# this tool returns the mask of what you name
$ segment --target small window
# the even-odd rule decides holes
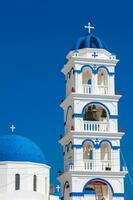
[[[15,177],[15,190],[19,190],[20,188],[20,174],[16,174]]]
[[[35,174],[33,177],[33,191],[37,191],[37,176]]]

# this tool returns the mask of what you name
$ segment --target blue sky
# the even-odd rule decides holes
[[[132,89],[133,81],[132,75],[133,71],[132,61],[133,31],[133,22],[132,1],[129,0],[125,1],[116,0],[109,1],[105,0],[101,1],[96,0],[94,1],[86,0],[78,1],[74,0],[60,1],[62,0],[52,1],[41,0],[35,1],[26,0],[20,1],[0,1],[0,135],[6,134],[10,133],[9,127],[13,123],[17,126],[16,133],[30,138],[35,141],[43,150],[49,163],[52,167],[51,172],[51,180],[55,184],[56,172],[62,164],[62,153],[61,148],[58,144],[58,138],[63,132],[63,113],[59,105],[65,94],[65,85],[64,78],[60,71],[65,61],[65,57],[69,50],[73,45],[76,40],[86,32],[83,27],[90,21],[95,25],[95,34],[104,40],[108,48],[111,52],[116,53],[120,61],[116,68],[116,88],[124,95],[119,104],[119,127],[125,128],[126,134],[122,142],[122,150],[126,158],[132,178],[133,176],[133,153],[132,114],[133,110],[132,103],[133,93]],[[128,194],[132,192],[133,187],[127,178],[126,190]]]

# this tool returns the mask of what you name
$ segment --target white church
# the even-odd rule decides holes
[[[124,179],[127,173],[128,173],[126,167],[121,167],[120,160],[120,141],[124,135],[123,130],[118,131],[118,103],[121,95],[115,93],[115,69],[118,61],[117,57],[108,51],[102,40],[92,34],[90,30],[95,28],[89,23],[84,27],[88,29],[88,33],[79,39],[67,56],[67,61],[63,67],[61,72],[65,75],[66,87],[66,97],[61,104],[61,106],[64,111],[64,134],[59,141],[63,148],[64,162],[64,170],[59,172],[57,177],[60,183],[60,187],[58,187],[56,192],[51,194],[50,189],[50,166],[48,166],[42,151],[40,149],[36,144],[27,138],[15,134],[0,136],[0,200],[124,200]],[[13,131],[15,127],[11,126]]]

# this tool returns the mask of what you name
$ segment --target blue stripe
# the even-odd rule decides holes
[[[108,68],[106,66],[102,65],[95,69],[91,66],[89,65],[83,65],[80,70],[74,70],[73,73],[78,73],[78,74],[82,73],[83,69],[87,67],[91,70],[93,74],[97,74],[99,69],[102,68],[103,68],[107,71],[108,75],[112,76],[116,73],[112,72],[109,72]]]
[[[83,197],[83,196],[88,194],[89,195],[96,195],[93,193],[94,194],[83,192],[71,192],[70,195],[70,197]],[[124,193],[113,193],[113,197],[124,197],[125,196]]]
[[[80,113],[74,113],[72,116],[72,118],[82,118],[84,116]],[[118,119],[118,115],[110,115],[110,119]]]

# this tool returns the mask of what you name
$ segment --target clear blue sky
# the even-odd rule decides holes
[[[13,122],[17,128],[16,133],[30,138],[35,141],[43,150],[49,163],[52,167],[51,172],[51,180],[55,184],[56,172],[62,164],[62,152],[58,142],[59,135],[63,133],[63,113],[59,106],[61,99],[64,98],[65,90],[64,78],[60,71],[65,61],[65,57],[71,47],[78,37],[82,35],[86,32],[83,27],[90,21],[95,25],[95,34],[104,40],[110,51],[117,54],[120,59],[120,63],[116,67],[116,89],[119,89],[124,96],[121,100],[119,106],[119,125],[127,132],[122,142],[122,148],[131,172],[133,178],[133,147],[132,114],[133,110],[132,103],[133,93],[132,89],[133,81],[132,75],[133,71],[132,61],[133,31],[133,22],[132,1],[128,0],[124,1],[117,0],[107,1],[108,0],[94,1],[84,0],[80,1],[74,0],[70,0],[64,1],[60,0],[54,1],[39,0],[5,1],[0,1],[0,135],[6,134],[10,133],[9,127]],[[126,188],[127,193],[132,192],[133,187],[129,181],[127,181]]]

